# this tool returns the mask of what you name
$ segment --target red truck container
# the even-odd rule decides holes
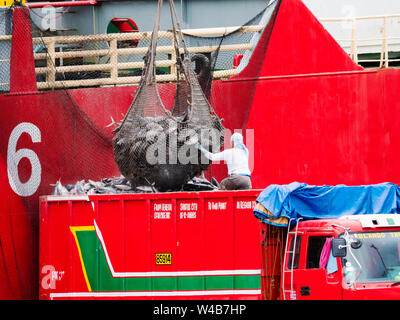
[[[261,299],[261,225],[253,214],[256,199],[261,190],[240,191],[185,192],[154,194],[101,195],[79,196],[44,196],[40,198],[40,299]]]

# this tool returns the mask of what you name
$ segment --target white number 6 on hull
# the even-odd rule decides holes
[[[37,143],[41,142],[41,133],[38,127],[30,123],[21,123],[13,129],[9,139],[7,154],[7,168],[9,183],[13,191],[20,196],[27,197],[33,195],[37,190],[41,181],[41,165],[37,154],[32,150],[24,148],[17,150],[16,151],[17,143],[22,134],[25,133],[29,134],[33,143]],[[23,183],[19,178],[18,165],[22,158],[26,158],[30,161],[32,170],[29,180]]]

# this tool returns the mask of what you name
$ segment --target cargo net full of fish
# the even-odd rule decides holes
[[[224,145],[225,129],[222,125],[223,121],[214,110],[223,99],[218,85],[213,89],[213,78],[215,73],[222,74],[233,62],[233,54],[225,49],[240,43],[249,43],[258,38],[254,34],[243,32],[247,26],[265,24],[273,14],[276,3],[269,5],[262,11],[243,26],[221,36],[195,36],[183,33],[176,16],[173,1],[169,1],[171,11],[172,29],[174,36],[174,42],[176,63],[174,67],[177,78],[174,82],[158,84],[157,79],[156,56],[158,39],[157,35],[160,4],[149,48],[144,59],[145,63],[141,79],[133,101],[121,124],[117,124],[113,141],[114,156],[121,173],[134,185],[154,186],[158,191],[183,190],[190,188],[187,183],[208,183],[202,174],[205,170],[209,170],[210,161],[197,149],[199,145],[211,152],[219,152]],[[248,73],[257,75],[260,69],[259,56],[254,56],[246,68]],[[211,52],[189,53],[188,44],[193,48],[205,47],[212,48]],[[249,51],[244,49],[236,54],[242,54],[244,63],[248,57]],[[213,186],[218,185],[209,172]]]
[[[155,61],[160,15],[163,1],[159,0],[158,5],[158,10],[150,45],[145,60],[145,65],[141,80],[132,104],[122,122],[114,131],[116,133],[113,142],[115,160],[123,176],[127,178],[133,186],[147,184],[156,188],[161,191],[178,190],[191,179],[206,170],[210,163],[199,151],[198,146],[200,145],[213,152],[220,151],[223,146],[225,130],[205,95],[192,66],[175,11],[173,1],[169,0],[174,39],[174,45],[176,52],[176,66],[177,82],[170,84],[170,91],[175,93],[173,99],[169,99],[169,103],[173,103],[171,112],[164,104],[168,98],[161,99],[157,84]],[[182,35],[183,57],[180,53],[178,34]]]

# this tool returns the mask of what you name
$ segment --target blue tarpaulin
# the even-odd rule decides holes
[[[400,213],[400,187],[392,183],[384,183],[371,185],[351,186],[342,185],[332,186],[314,186],[303,183],[294,182],[287,185],[271,185],[261,192],[256,201],[261,207],[257,204],[254,210],[254,215],[264,222],[279,226],[285,226],[281,223],[274,223],[275,219],[285,220],[293,218],[297,220],[300,216],[305,220],[311,219],[336,218],[346,215],[390,213]],[[268,210],[268,214],[259,208]]]

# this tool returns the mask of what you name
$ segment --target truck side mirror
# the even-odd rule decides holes
[[[332,239],[332,255],[335,257],[344,257],[347,255],[346,240],[343,238],[335,238],[337,239]]]

